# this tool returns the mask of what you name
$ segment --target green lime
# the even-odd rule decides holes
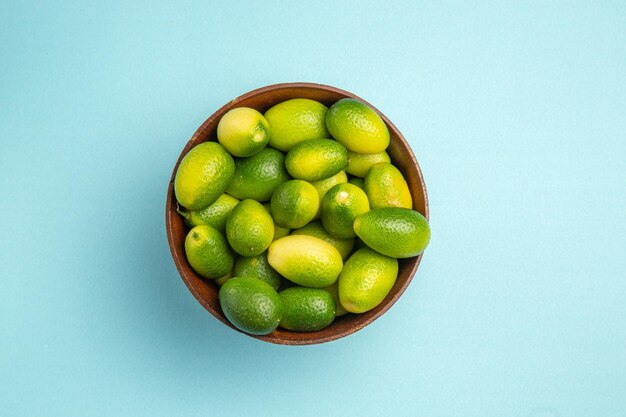
[[[204,142],[191,149],[182,159],[175,176],[174,187],[176,198],[179,204],[189,210],[197,210],[205,208],[217,200],[220,195],[224,193],[234,174],[235,166],[233,159],[220,144],[213,142]]]
[[[335,302],[336,308],[335,317],[339,317],[344,315],[348,313],[348,312],[341,304],[339,300],[338,285],[338,280],[332,284],[324,289],[326,291],[332,296]]]
[[[322,104],[316,101],[307,99],[292,99],[280,103],[272,107],[265,113],[265,117],[269,123],[270,127],[270,136],[269,145],[275,148],[285,152],[299,142],[310,139],[324,138],[329,136],[325,123],[325,119],[328,108]]]
[[[379,115],[370,107],[354,99],[346,98],[338,101],[330,107],[326,115],[326,125],[332,136],[339,142],[343,144],[351,151],[364,154],[373,154],[383,152],[388,146],[390,141],[390,137],[388,129],[385,123]]]
[[[302,227],[314,218],[319,208],[319,197],[317,191],[310,183],[300,180],[290,180],[280,185],[273,194],[271,200],[271,214],[277,224],[283,227],[292,229]]]
[[[224,232],[226,224],[226,220],[234,208],[239,202],[239,200],[229,195],[224,193],[212,204],[204,209],[192,211],[188,211],[182,208],[177,208],[178,213],[184,218],[187,226],[191,228],[203,224],[209,225],[217,229],[221,232]]]
[[[219,299],[222,310],[227,318],[235,327],[244,332],[255,335],[265,335],[274,331],[278,326],[283,314],[283,308],[282,301],[275,290],[267,283],[258,279],[249,277],[234,277],[223,284],[219,292]]]
[[[217,137],[219,142],[229,152],[233,155],[239,157],[249,157],[254,155],[261,151],[266,145],[269,140],[270,133],[269,124],[262,114],[254,109],[246,107],[240,107],[228,111],[220,120],[217,127]]]
[[[283,303],[283,316],[279,326],[283,328],[294,331],[314,331],[322,329],[330,325],[334,321],[336,307],[335,302],[331,294],[322,289],[298,287],[291,287],[280,292],[279,295]]]
[[[187,259],[193,270],[203,277],[211,279],[218,278],[226,274],[232,269],[234,258],[231,250],[224,236],[216,229],[207,225],[200,225],[191,229],[186,236],[184,246]]]
[[[408,258],[418,255],[424,251],[430,241],[430,228],[428,222],[424,216],[416,211],[404,208],[388,207],[370,211],[356,218],[354,222],[354,230],[367,246],[382,254],[396,258]]]
[[[347,173],[357,177],[364,178],[367,174],[370,168],[377,163],[384,162],[391,163],[390,158],[386,151],[380,153],[370,154],[361,154],[350,151],[348,151],[348,165],[346,169]]]
[[[337,141],[330,139],[311,139],[299,143],[291,148],[287,154],[285,160],[285,165],[290,175],[294,178],[309,181],[319,181],[333,176],[346,168],[348,159],[347,149]]]
[[[265,148],[253,157],[237,159],[235,163],[235,171],[232,180],[228,186],[227,193],[239,199],[254,199],[258,201],[266,201],[271,198],[272,194],[279,185],[290,179],[290,178],[284,166],[284,155],[279,151],[269,148]]]
[[[313,221],[302,227],[293,231],[291,235],[305,235],[317,237],[333,245],[338,251],[344,260],[348,257],[352,250],[354,245],[354,239],[338,239],[333,237],[327,232],[319,221]]]
[[[370,202],[371,208],[375,209],[387,207],[399,207],[412,209],[412,198],[407,184],[402,174],[396,167],[389,163],[379,163],[371,167],[364,181],[364,188]]]
[[[398,263],[397,259],[383,255],[369,248],[362,248],[355,252],[347,261],[338,280],[338,292],[341,305],[349,312],[362,313],[370,310],[379,305],[391,290],[396,280],[398,272]]]
[[[226,234],[228,241],[233,249],[240,255],[249,257],[259,255],[267,249],[272,241],[274,233],[274,225],[271,217],[260,203],[254,200],[247,199],[240,202],[233,210],[227,220],[226,229]]]
[[[259,279],[268,283],[273,288],[276,290],[279,288],[281,281],[281,275],[270,266],[267,260],[267,252],[253,257],[246,257],[238,256],[235,260],[233,272],[234,275],[240,277],[251,277]]]
[[[282,237],[289,235],[291,231],[290,229],[278,225],[278,224],[274,223],[274,233],[273,240],[276,240]],[[270,202],[264,202],[262,204],[266,211],[271,215],[271,206]]]
[[[364,191],[352,184],[347,183],[336,185],[327,192],[321,204],[321,218],[323,226],[330,235],[338,239],[350,239],[356,237],[353,227],[354,219],[364,213],[370,210],[368,199]]]
[[[317,191],[319,196],[320,204],[327,191],[337,184],[344,183],[348,181],[345,171],[341,171],[338,173],[328,178],[319,181],[311,182],[311,183]],[[321,204],[316,215],[315,219],[319,218],[321,214]]]
[[[330,243],[316,237],[304,235],[291,235],[277,240],[272,243],[268,251],[268,260],[271,266],[284,277],[297,284],[308,287],[323,288],[333,283],[337,278],[343,266],[341,255]]]

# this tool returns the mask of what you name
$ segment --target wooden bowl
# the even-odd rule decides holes
[[[173,189],[175,175],[182,158],[191,148],[205,141],[215,141],[217,125],[221,117],[231,109],[244,106],[254,108],[263,113],[272,106],[286,100],[297,98],[306,98],[315,100],[329,106],[340,99],[348,97],[353,98],[373,106],[354,94],[331,86],[311,83],[283,83],[260,88],[247,93],[227,103],[207,119],[194,134],[183,149],[174,167],[168,189],[166,207],[166,225],[168,242],[176,266],[185,284],[201,305],[224,324],[238,331],[235,327],[230,324],[221,310],[218,297],[219,287],[215,284],[202,278],[192,270],[186,259],[184,248],[184,242],[187,232],[182,218],[176,211],[176,202]],[[399,274],[395,285],[381,304],[366,313],[345,315],[336,319],[329,327],[315,332],[296,332],[278,329],[266,336],[250,336],[272,343],[290,345],[300,345],[324,343],[349,335],[361,329],[382,315],[398,300],[409,284],[419,265],[422,255],[412,258],[399,260]],[[378,112],[389,128],[391,139],[390,145],[387,150],[393,163],[403,174],[411,190],[414,208],[428,218],[428,206],[427,195],[423,177],[416,159],[407,142],[401,133],[382,113]]]

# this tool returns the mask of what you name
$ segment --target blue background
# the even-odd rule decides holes
[[[245,416],[397,415],[505,417],[626,416],[626,179],[626,7],[623,2],[475,2],[297,2],[147,2],[2,1],[0,9],[0,416]],[[313,81],[348,89],[374,104],[404,132],[420,161],[429,191],[433,237],[417,275],[403,297],[383,318],[348,338],[319,346],[283,347],[257,341],[230,330],[205,312],[180,281],[167,247],[164,223],[165,192],[173,165],[186,142],[206,117],[232,98],[259,86],[288,81]]]

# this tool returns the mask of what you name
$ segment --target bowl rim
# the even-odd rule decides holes
[[[229,101],[214,112],[199,126],[181,151],[173,169],[168,185],[165,213],[167,240],[178,273],[188,289],[199,303],[213,316],[229,327],[249,337],[263,341],[281,345],[306,345],[326,343],[348,336],[360,330],[373,322],[388,311],[403,294],[410,284],[422,259],[423,253],[417,256],[405,282],[385,305],[378,312],[367,319],[347,328],[340,332],[321,337],[300,340],[296,339],[288,339],[276,337],[274,331],[268,335],[251,335],[236,328],[216,309],[207,302],[197,291],[183,272],[182,265],[187,264],[187,260],[176,251],[171,220],[173,215],[177,215],[176,210],[171,207],[174,196],[174,181],[178,167],[183,158],[194,145],[195,141],[228,109],[240,102],[252,97],[271,91],[286,89],[311,89],[329,92],[358,100],[367,105],[377,112],[407,151],[409,157],[415,169],[421,188],[424,205],[424,217],[429,221],[429,204],[426,186],[421,168],[409,144],[399,129],[381,112],[374,106],[354,93],[329,85],[307,82],[288,82],[268,85],[251,90]]]

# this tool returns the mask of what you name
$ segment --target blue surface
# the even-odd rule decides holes
[[[626,5],[618,1],[586,5],[581,2],[447,3],[390,2],[384,6],[352,1],[320,3],[272,2],[264,5],[240,2],[46,2],[2,1],[0,13],[0,416],[294,416],[353,415],[517,417],[626,416],[626,395]],[[205,312],[180,281],[167,248],[163,215],[167,182],[179,151],[206,117],[232,98],[258,86],[287,81],[311,81],[334,85],[358,94],[381,109],[407,136],[424,171],[430,197],[433,237],[417,275],[403,297],[385,316],[355,335],[326,345],[281,348],[234,333]]]

